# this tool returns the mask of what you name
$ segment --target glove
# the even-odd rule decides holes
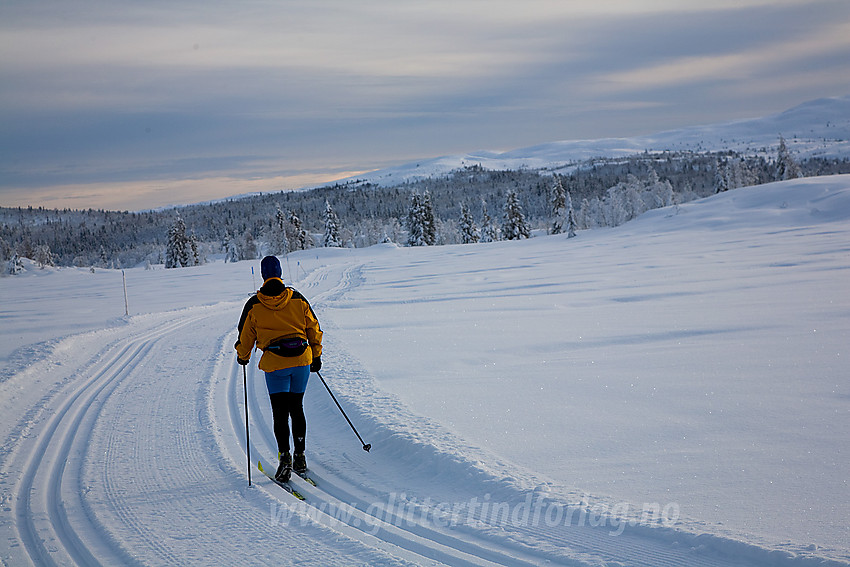
[[[245,366],[249,364],[249,359],[245,359],[239,358],[237,355],[237,361],[239,365]]]
[[[322,366],[321,358],[320,356],[314,358],[310,366],[310,371],[316,373],[314,372],[319,372]]]

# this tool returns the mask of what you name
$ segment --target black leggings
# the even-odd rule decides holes
[[[290,452],[289,442],[290,434],[289,420],[292,419],[292,434],[294,441],[294,453],[304,453],[305,449],[306,427],[306,420],[303,408],[303,401],[304,393],[283,392],[270,395],[274,426],[274,431],[278,446],[278,451],[282,453]]]

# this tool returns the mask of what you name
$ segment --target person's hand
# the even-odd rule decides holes
[[[310,371],[315,373],[319,372],[322,366],[321,358],[320,356],[314,358],[310,366]]]
[[[237,361],[239,365],[245,366],[249,364],[249,359],[245,359],[239,358],[237,355]]]

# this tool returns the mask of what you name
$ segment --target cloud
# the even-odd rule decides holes
[[[284,177],[304,169],[331,177],[335,171],[367,169],[404,160],[481,149],[509,149],[558,139],[626,135],[783,109],[809,98],[846,93],[839,78],[850,76],[846,26],[850,13],[847,0],[720,0],[710,3],[675,0],[525,0],[429,0],[421,3],[383,0],[293,2],[248,1],[241,3],[92,0],[77,2],[7,0],[0,16],[0,203],[6,188],[158,179]],[[796,76],[806,84],[778,79]]]
[[[792,69],[806,69],[806,64],[814,60],[837,55],[850,57],[850,22],[840,22],[814,31],[807,37],[792,39],[781,37],[775,38],[771,43],[740,52],[679,57],[646,67],[602,75],[595,81],[608,92],[618,89],[637,90],[647,88],[656,89],[694,83],[709,83],[748,79],[759,76],[787,72]]]

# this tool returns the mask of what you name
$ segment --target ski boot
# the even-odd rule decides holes
[[[275,479],[280,482],[287,482],[290,480],[292,469],[292,458],[289,452],[279,453],[279,466],[275,475]]]
[[[304,453],[295,453],[292,468],[296,474],[302,474],[306,473],[307,469],[306,457]]]

